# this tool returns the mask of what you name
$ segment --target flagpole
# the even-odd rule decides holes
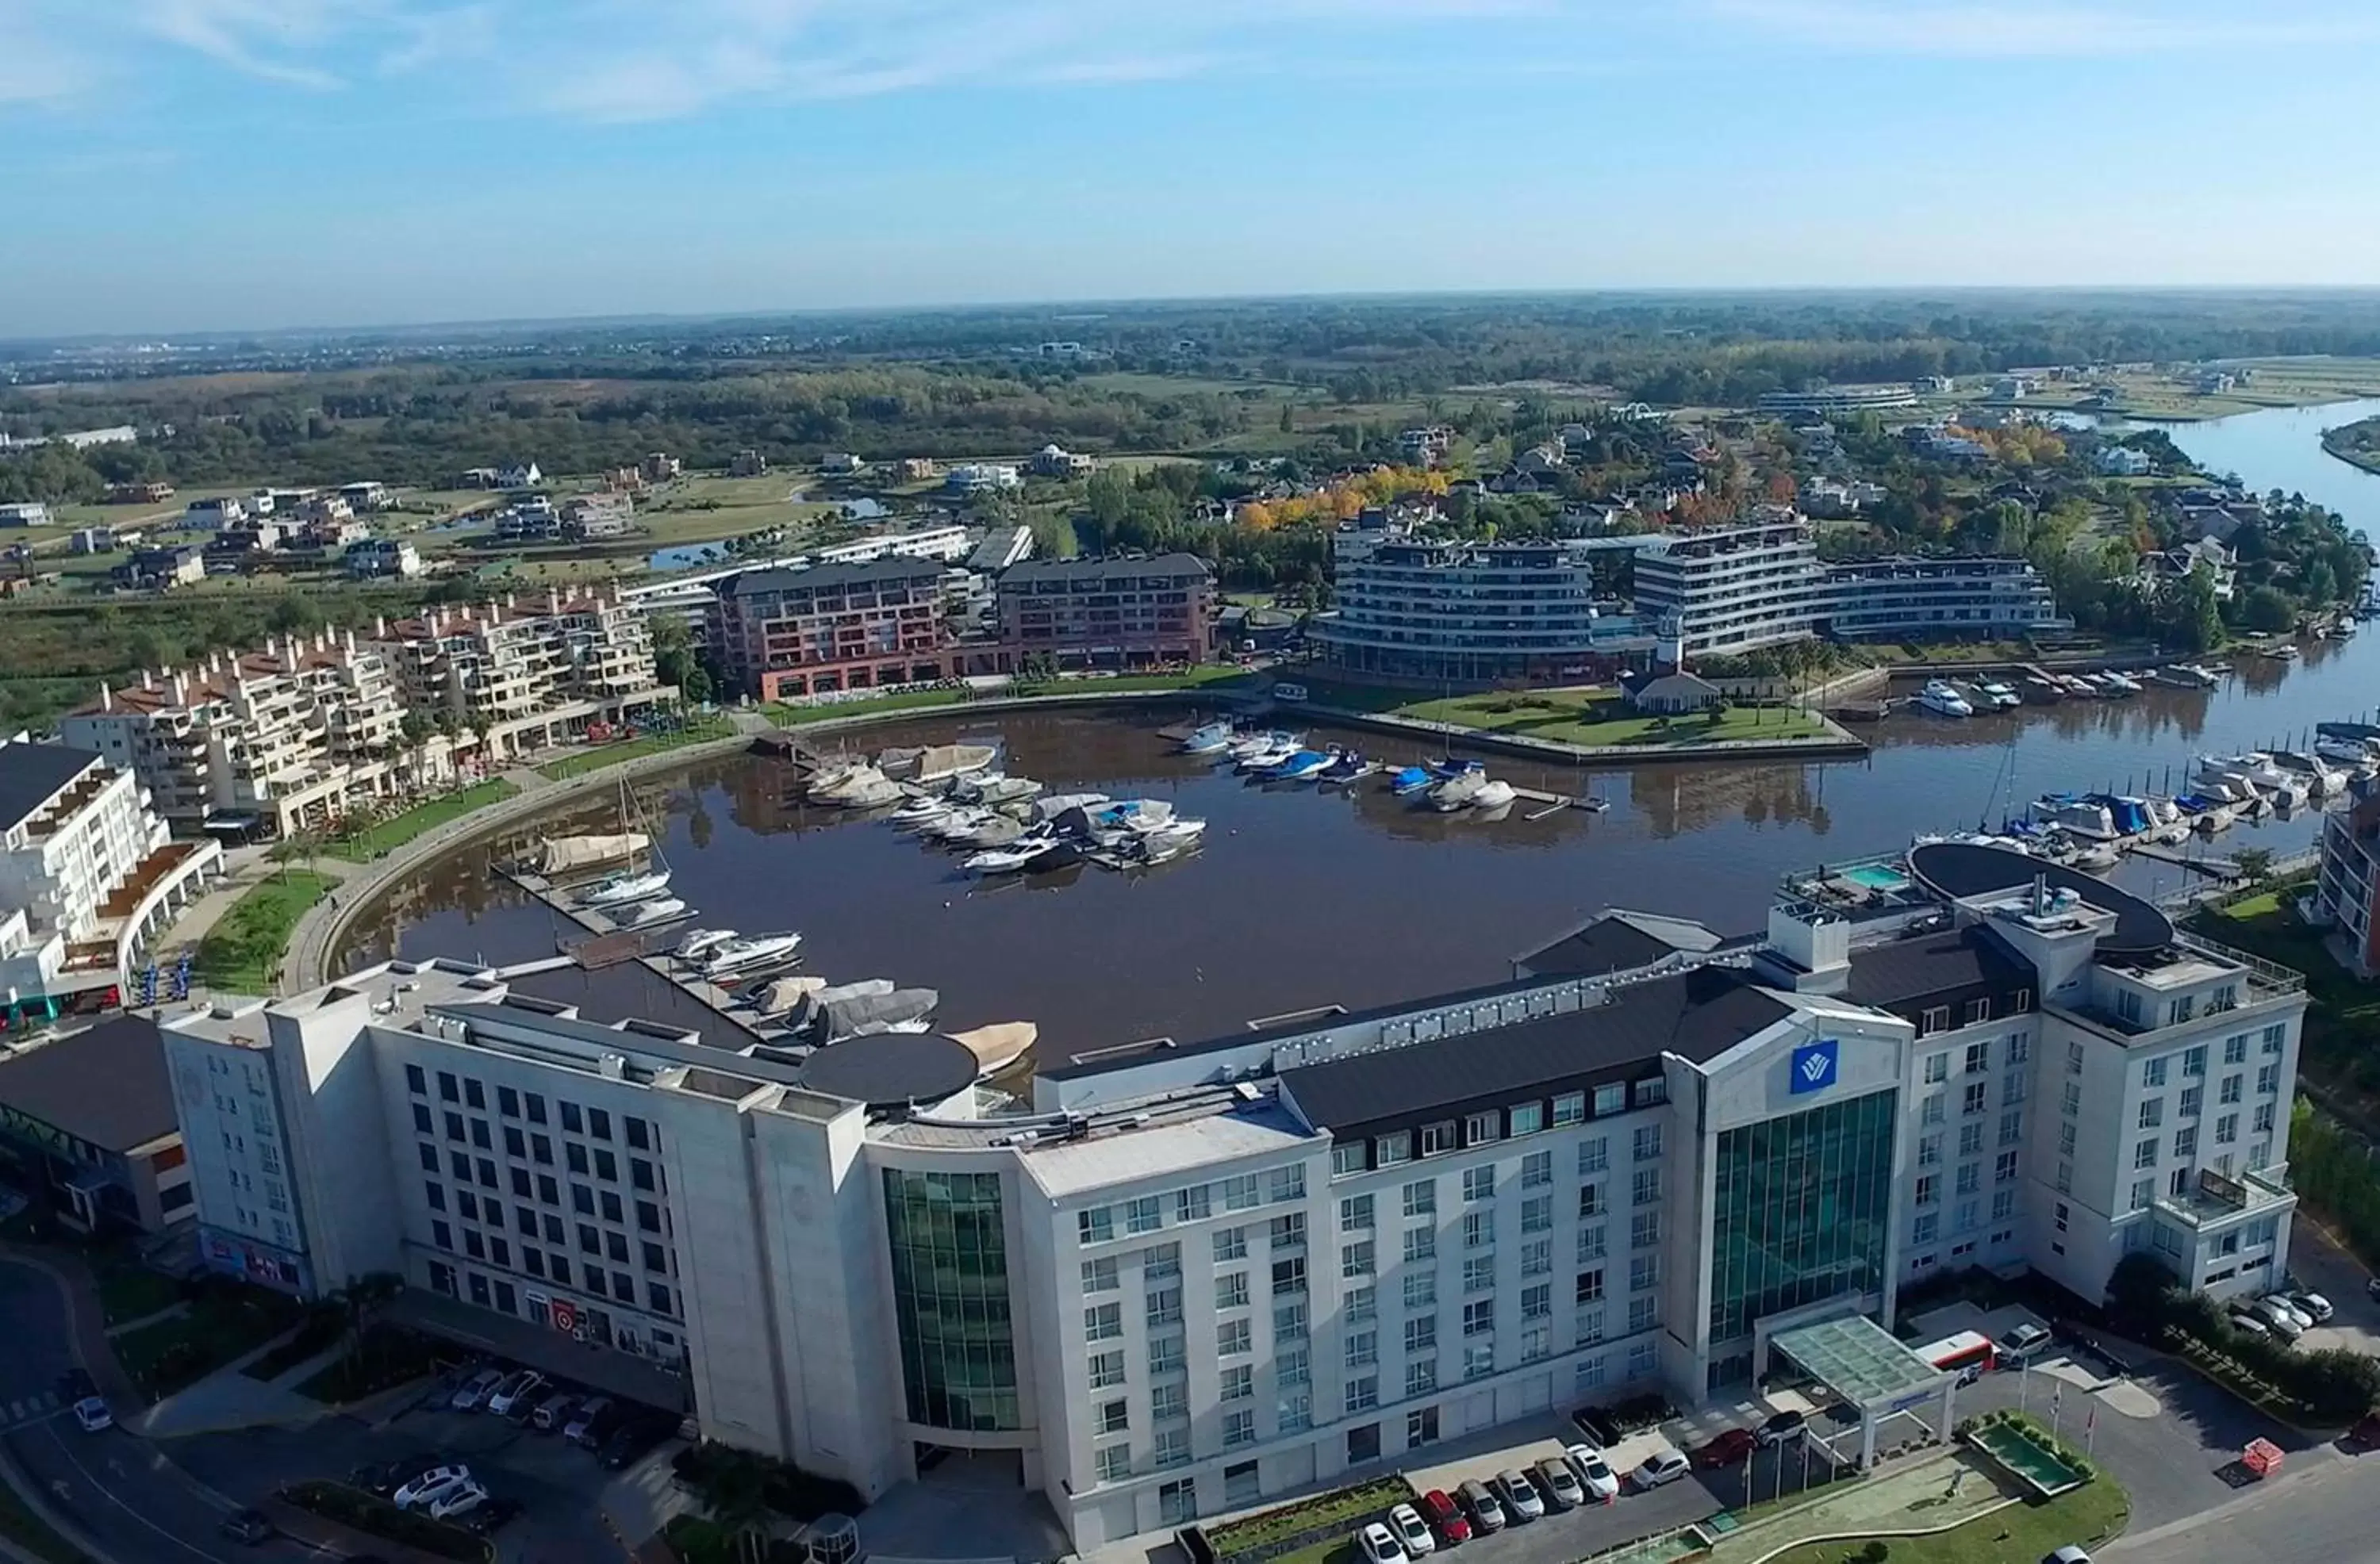
[[[2059,1420],[2062,1404],[2062,1384],[2053,1388],[2052,1414],[2052,1426],[2053,1439],[2058,1437],[2059,1430]]]

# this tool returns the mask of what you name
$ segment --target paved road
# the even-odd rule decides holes
[[[17,1409],[0,1431],[0,1449],[55,1514],[85,1534],[116,1564],[226,1564],[261,1558],[314,1557],[311,1550],[285,1542],[250,1549],[218,1536],[217,1526],[230,1504],[200,1487],[150,1444],[119,1428],[86,1435],[67,1410],[56,1405],[56,1381],[75,1362],[65,1307],[53,1279],[26,1267],[0,1261],[0,1338],[10,1345],[0,1356],[0,1412]]]
[[[2172,1525],[2136,1530],[2098,1551],[2103,1558],[2156,1564],[2237,1564],[2243,1559],[2264,1564],[2380,1564],[2380,1455],[2340,1460],[2294,1473],[2287,1472],[2244,1494],[2219,1513],[2196,1517]]]

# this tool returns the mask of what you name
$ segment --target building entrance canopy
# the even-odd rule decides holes
[[[1882,1418],[1910,1413],[1929,1402],[1940,1402],[1939,1435],[1948,1441],[1955,1376],[1938,1368],[1867,1317],[1854,1314],[1782,1330],[1768,1339],[1772,1348],[1860,1411],[1862,1468],[1873,1464],[1876,1426]]]

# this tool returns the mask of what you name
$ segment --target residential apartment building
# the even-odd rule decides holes
[[[1475,684],[1511,679],[1543,681],[1606,673],[1653,649],[1635,615],[1615,598],[1596,594],[1597,561],[1609,552],[1588,540],[1507,543],[1439,540],[1351,527],[1332,538],[1336,609],[1313,620],[1308,632],[1330,664],[1354,674]]]
[[[483,734],[492,758],[523,753],[561,742],[595,721],[618,721],[633,709],[670,698],[675,691],[659,684],[646,608],[608,588],[567,596],[559,588],[524,602],[517,594],[468,608],[437,607],[380,631],[407,709],[424,714],[449,713],[455,723]]]
[[[2155,1253],[2188,1285],[2221,1295],[2267,1287],[2286,1267],[2292,1209],[2284,1142],[2305,998],[2297,977],[2187,937],[2150,903],[2019,854],[1942,843],[1897,867],[1801,875],[1780,890],[1764,939],[1730,940],[1674,920],[1609,917],[1554,942],[1507,984],[1370,1011],[1326,1008],[1184,1044],[1168,1038],[1040,1060],[1027,1109],[978,1092],[975,1057],[950,1038],[866,1039],[795,1061],[651,1021],[603,1021],[458,964],[386,964],[303,997],[176,1016],[164,1024],[209,1263],[313,1293],[370,1269],[397,1269],[475,1337],[599,1384],[615,1362],[673,1372],[708,1436],[849,1480],[871,1498],[947,1449],[1045,1494],[1080,1550],[1423,1460],[1411,1452],[1556,1409],[1651,1391],[1692,1406],[1748,1386],[1803,1329],[1836,1328],[1884,1342],[1903,1285],[1950,1265],[2032,1267],[2094,1299],[2123,1254]],[[1956,1390],[1918,1364],[1919,1397],[1947,1427]]]
[[[740,572],[716,583],[709,608],[708,646],[736,688],[768,700],[938,680],[951,672],[942,594],[943,566],[930,560],[894,556],[866,563]]]
[[[1003,654],[1015,660],[1046,655],[1062,670],[1134,667],[1165,662],[1199,663],[1211,657],[1215,599],[1213,580],[1204,562],[1188,553],[1155,557],[1028,561],[1008,568],[996,584],[996,607]]]
[[[1814,606],[1815,629],[1840,640],[1918,638],[1977,640],[2022,637],[2071,631],[2073,620],[2059,613],[2051,588],[2022,557],[1969,556],[1929,558],[1897,556],[1826,564],[1820,568]]]
[[[0,1052],[0,1165],[10,1169],[17,1187],[44,1199],[62,1222],[80,1231],[160,1233],[191,1220],[195,1211],[194,1194],[157,1024],[143,1016],[122,1013],[83,1030],[55,1035]]]
[[[1919,394],[1911,382],[1856,385],[1826,385],[1805,390],[1763,393],[1758,401],[1758,409],[1767,413],[1815,413],[1829,417],[1913,407]]]
[[[134,772],[88,749],[26,741],[0,738],[0,906],[24,922],[0,948],[0,990],[15,1009],[12,1024],[37,1008],[44,1020],[73,1005],[77,995],[98,996],[121,983],[147,954],[157,933],[222,870],[222,847],[212,841],[175,843]]]
[[[2321,843],[2320,870],[2313,896],[2319,915],[2335,929],[2331,946],[2343,965],[2366,979],[2380,976],[2380,921],[2374,918],[2375,906],[2380,906],[2380,785],[2359,782],[2350,806],[2325,816]]]
[[[1652,541],[1633,564],[1636,609],[1656,622],[1662,640],[1678,655],[1664,654],[1664,661],[1711,654],[1735,655],[1810,637],[1816,626],[1813,590],[1818,573],[1815,539],[1810,524],[1799,515],[1779,512],[1740,526],[1665,537]]]
[[[60,720],[60,737],[133,771],[166,820],[195,835],[214,817],[255,817],[281,834],[324,825],[361,801],[395,793],[408,772],[402,731],[403,706],[383,649],[349,632],[276,637],[258,650],[216,654],[187,668],[143,673],[141,684],[118,690],[103,685],[97,701]]]

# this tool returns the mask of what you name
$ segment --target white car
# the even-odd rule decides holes
[[[1630,1473],[1629,1482],[1638,1492],[1646,1491],[1687,1475],[1691,1468],[1687,1458],[1674,1449],[1664,1449],[1652,1455]]]
[[[449,1403],[456,1411],[476,1411],[505,1378],[502,1371],[491,1368],[481,1370],[468,1376],[455,1390]]]
[[[2326,1298],[2318,1293],[2308,1291],[2292,1295],[2290,1299],[2292,1305],[2317,1324],[2327,1323],[2335,1315],[2335,1307]]]
[[[85,1433],[93,1434],[103,1431],[113,1426],[112,1412],[105,1401],[98,1396],[89,1396],[76,1401],[72,1410],[79,1424]]]
[[[1367,1564],[1406,1564],[1406,1556],[1395,1534],[1384,1523],[1374,1522],[1365,1525],[1357,1534],[1358,1546]]]
[[[1401,1504],[1390,1509],[1388,1523],[1400,1541],[1406,1555],[1413,1559],[1433,1554],[1437,1546],[1436,1537],[1416,1509],[1410,1505]]]
[[[1579,1442],[1566,1447],[1564,1454],[1578,1473],[1590,1501],[1606,1501],[1617,1497],[1621,1481],[1597,1448]]]
[[[392,1500],[399,1509],[411,1509],[455,1487],[471,1481],[470,1470],[466,1464],[434,1466],[401,1486],[392,1496]]]
[[[486,1488],[473,1482],[467,1481],[455,1486],[431,1501],[427,1508],[431,1520],[443,1521],[466,1514],[486,1501],[489,1497]]]
[[[509,1416],[517,1410],[524,1410],[540,1397],[548,1383],[537,1371],[524,1369],[504,1381],[487,1397],[486,1409],[497,1416]]]

